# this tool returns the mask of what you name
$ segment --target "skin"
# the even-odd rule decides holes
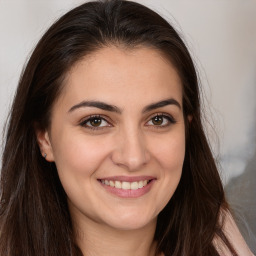
[[[156,226],[157,216],[171,198],[180,180],[185,152],[185,132],[182,99],[182,87],[180,79],[173,65],[158,52],[150,48],[140,47],[130,50],[112,46],[101,49],[78,62],[67,75],[62,93],[55,103],[52,110],[51,125],[47,131],[37,130],[37,138],[42,154],[47,154],[46,161],[55,162],[61,182],[66,193],[73,225],[77,235],[77,242],[84,255],[95,255],[154,256],[156,244],[153,239]],[[99,180],[114,176],[121,176],[125,179],[144,176],[153,177],[153,182],[147,193],[137,197],[123,197],[109,192]],[[224,229],[229,231],[231,242],[234,238],[244,255],[251,255],[231,216],[225,223]],[[88,106],[85,101],[101,102],[114,106],[114,109],[102,109],[97,106]],[[229,255],[224,246],[216,239],[214,243],[220,252]],[[164,106],[151,105],[168,100]],[[156,115],[160,116],[160,122],[155,122]],[[96,120],[100,126],[95,126]]]
[[[146,48],[138,48],[131,50],[125,50],[114,46],[102,49],[76,64],[68,74],[62,94],[55,104],[52,111],[51,126],[49,130],[38,132],[38,139],[42,152],[47,154],[46,161],[55,161],[61,182],[67,194],[70,211],[74,226],[78,234],[78,242],[84,254],[89,255],[154,255],[155,245],[153,238],[155,230],[157,216],[171,198],[180,180],[185,151],[185,132],[182,105],[182,88],[180,79],[174,67],[155,50]],[[134,198],[124,198],[108,192],[98,179],[114,176],[132,177],[145,176],[153,177],[154,181],[149,191],[141,196]],[[82,101],[98,101],[113,105],[119,108],[117,112],[100,109],[96,107],[78,106]],[[97,129],[91,129],[92,123],[84,121],[92,115],[101,115],[105,119]],[[163,101],[171,98],[171,103],[167,105],[145,110],[149,105]],[[157,115],[161,115],[162,123],[156,125],[152,120]]]

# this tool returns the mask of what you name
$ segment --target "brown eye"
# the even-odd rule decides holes
[[[158,114],[154,116],[148,121],[146,125],[149,126],[155,127],[158,128],[163,128],[176,123],[175,119],[171,116],[166,114]]]
[[[152,123],[155,125],[162,125],[163,123],[163,117],[161,116],[156,116],[152,118]]]
[[[99,127],[102,123],[102,118],[94,117],[95,118],[91,118],[89,121],[90,126],[97,127]]]
[[[80,125],[86,128],[95,129],[99,129],[107,127],[110,127],[111,126],[109,122],[104,118],[100,116],[92,116],[82,122],[81,124],[80,122]]]

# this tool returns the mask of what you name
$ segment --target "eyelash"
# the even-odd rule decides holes
[[[108,127],[113,126],[109,123],[111,122],[107,120],[108,119],[101,115],[92,115],[90,116],[80,123],[81,126],[92,130],[98,130],[106,128],[104,127]],[[92,126],[85,125],[89,122],[95,120],[95,119],[99,119],[104,121],[109,125],[105,126],[95,127],[91,125]]]
[[[154,114],[154,115],[150,117],[149,121],[147,121],[147,123],[149,122],[153,122],[152,120],[157,117],[159,117],[167,120],[167,124],[163,125],[157,125],[151,124],[153,125],[149,125],[147,126],[152,126],[152,127],[157,129],[161,128],[165,128],[171,125],[176,123],[176,120],[171,115],[163,113],[158,113]]]
[[[110,124],[111,122],[107,120],[108,119],[101,115],[91,115],[80,123],[80,126],[93,130],[98,130],[103,129],[107,127],[111,127],[112,125]],[[151,124],[153,125],[148,125],[146,126],[151,126],[158,129],[160,128],[164,128],[176,123],[176,121],[171,115],[163,113],[156,113],[158,114],[154,114],[147,122],[152,122],[153,118],[159,117],[167,120],[168,123],[164,125],[157,125]],[[87,123],[92,121],[96,119],[98,119],[107,123],[109,125],[96,127],[91,125],[88,126]]]

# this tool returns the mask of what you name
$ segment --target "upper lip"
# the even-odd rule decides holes
[[[150,176],[112,176],[110,177],[106,177],[98,179],[100,180],[119,181],[134,182],[138,181],[151,180],[156,179],[156,177]]]

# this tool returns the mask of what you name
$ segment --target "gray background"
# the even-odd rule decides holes
[[[156,10],[174,25],[182,35],[196,63],[204,93],[204,108],[207,119],[205,123],[215,156],[219,164],[220,171],[230,204],[234,210],[239,227],[252,250],[256,254],[256,133],[256,0],[148,0],[138,1]],[[78,0],[48,0],[43,1],[31,0],[0,0],[0,129],[2,129],[23,66],[36,43],[47,27],[57,18],[73,7],[84,1]]]

